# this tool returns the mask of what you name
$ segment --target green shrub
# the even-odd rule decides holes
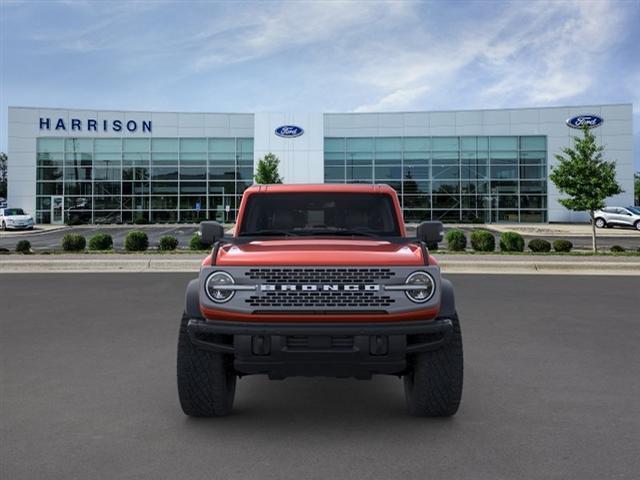
[[[30,254],[31,252],[31,245],[29,241],[27,240],[19,240],[17,244],[15,250],[18,253],[26,254]]]
[[[62,247],[64,251],[71,252],[75,252],[84,251],[86,245],[86,241],[85,237],[79,234],[65,234],[62,241]]]
[[[466,237],[463,231],[459,230],[451,230],[446,234],[446,238],[448,249],[452,251],[463,251],[466,249],[467,241]]]
[[[128,251],[146,251],[149,243],[147,234],[144,231],[135,230],[128,233],[125,239],[125,249]]]
[[[570,241],[562,239],[558,239],[553,242],[553,247],[556,252],[570,252],[573,247],[573,245]]]
[[[626,251],[627,250],[623,247],[619,245],[613,245],[610,250],[611,252],[616,253],[621,253]]]
[[[547,253],[545,252],[550,252],[551,248],[551,243],[546,240],[542,239],[532,239],[528,245],[530,250],[534,252],[540,253],[542,252]]]
[[[200,235],[194,234],[190,241],[190,250],[205,250],[209,247],[202,242]]]
[[[0,254],[10,254],[10,250],[9,249],[4,247],[0,247]],[[16,248],[17,250],[17,247]]]
[[[493,252],[495,249],[495,239],[492,233],[486,230],[479,229],[475,230],[471,233],[470,240],[473,250],[481,252]]]
[[[136,217],[134,221],[134,224],[139,225],[144,225],[149,224],[149,221],[147,217],[142,215],[137,217]]]
[[[524,239],[519,233],[515,232],[508,231],[503,233],[500,238],[500,250],[504,252],[523,252],[524,248]]]
[[[88,246],[89,250],[97,251],[104,250],[111,250],[113,247],[113,241],[111,235],[104,233],[98,233],[89,238]]]
[[[174,251],[177,247],[179,242],[177,238],[173,236],[167,235],[159,238],[159,250],[164,251]]]

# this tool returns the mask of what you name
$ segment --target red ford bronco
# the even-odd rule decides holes
[[[420,416],[452,416],[458,409],[463,385],[463,358],[461,334],[451,282],[442,278],[437,262],[429,253],[426,245],[442,240],[442,223],[426,221],[418,226],[416,238],[407,238],[396,191],[386,185],[283,185],[253,186],[244,192],[233,237],[225,237],[222,226],[214,222],[203,222],[200,227],[201,241],[212,246],[212,253],[203,261],[198,280],[190,281],[186,293],[186,304],[179,332],[177,368],[179,398],[183,411],[190,416],[219,416],[231,413],[237,377],[264,373],[274,380],[294,376],[326,376],[368,379],[374,374],[402,375],[409,413]]]

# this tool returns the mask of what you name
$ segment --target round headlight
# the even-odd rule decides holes
[[[407,286],[411,286],[411,289],[406,290],[407,297],[414,302],[419,303],[423,303],[429,300],[433,295],[435,291],[435,283],[431,275],[425,272],[414,272],[406,280]]]
[[[233,296],[235,292],[231,290],[224,289],[224,286],[233,285],[235,282],[232,276],[225,272],[214,272],[206,279],[205,290],[208,297],[213,301],[217,303],[223,303],[229,301]]]

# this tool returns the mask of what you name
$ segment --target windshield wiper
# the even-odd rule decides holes
[[[281,230],[263,229],[265,230],[260,230],[242,233],[238,236],[294,236],[298,235],[289,231]]]

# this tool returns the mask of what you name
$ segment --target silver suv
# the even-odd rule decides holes
[[[601,228],[617,226],[622,226],[633,227],[640,231],[640,207],[606,207],[601,210],[596,211],[594,214],[595,223],[596,227]]]

